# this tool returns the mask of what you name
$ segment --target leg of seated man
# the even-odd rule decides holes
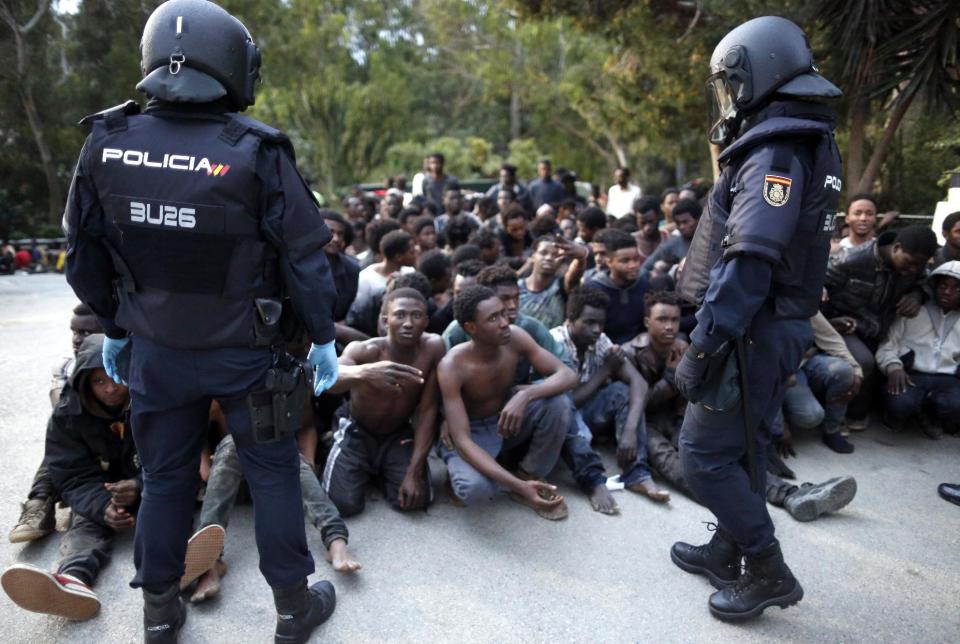
[[[575,409],[572,399],[568,394],[565,398],[570,409],[570,420],[568,430],[561,449],[561,458],[570,469],[579,488],[590,497],[591,505],[593,509],[604,514],[617,514],[619,508],[606,486],[606,476],[601,458],[592,448],[580,429],[581,416]]]
[[[198,529],[213,525],[219,525],[225,529],[228,527],[229,517],[236,500],[243,478],[239,457],[233,436],[228,435],[219,442],[213,455],[211,471],[207,484],[207,489],[201,507]]]
[[[364,510],[367,487],[376,471],[375,463],[377,442],[376,438],[351,419],[343,419],[335,436],[335,441],[327,460],[323,476],[323,488],[344,518],[355,515]]]
[[[802,369],[811,390],[823,403],[824,416],[823,421],[823,434],[834,434],[840,432],[843,421],[847,408],[847,402],[836,402],[837,398],[850,391],[856,376],[853,367],[847,362],[841,358],[822,354],[815,354],[804,365]]]
[[[955,434],[960,424],[960,381],[954,375],[938,374],[923,374],[915,372],[910,374],[911,379],[918,387],[926,392],[926,396],[931,402],[938,426],[930,427],[925,427],[924,431],[930,438],[937,438],[945,431]]]
[[[804,371],[800,370],[794,374],[796,383],[786,388],[783,401],[783,415],[792,428],[800,430],[812,430],[816,428],[823,422],[825,415],[824,409],[811,390]]]
[[[312,467],[301,455],[300,462],[300,481],[304,513],[307,520],[321,531],[321,537],[327,552],[326,557],[334,569],[340,572],[353,572],[360,569],[360,564],[351,554],[347,548],[349,534],[346,526],[335,505],[323,489]]]
[[[912,386],[908,385],[905,392],[898,394],[892,394],[884,388],[883,393],[885,414],[899,426],[906,421],[920,415],[926,395],[926,390],[919,386]]]
[[[480,473],[463,459],[456,450],[448,449],[441,444],[440,448],[442,457],[446,463],[452,489],[457,498],[468,506],[492,500],[500,490],[497,484]],[[498,416],[470,420],[471,438],[475,444],[495,458],[500,452],[504,443],[498,432]]]
[[[9,535],[9,540],[14,543],[36,540],[54,531],[55,527],[55,511],[56,491],[52,480],[43,461],[37,470],[26,501],[23,505],[20,517]]]
[[[673,413],[660,413],[648,417],[647,434],[647,453],[651,467],[679,491],[689,497],[693,498],[693,494],[686,482],[683,475],[683,468],[678,448],[667,437],[664,429],[669,427],[668,431],[673,430]]]
[[[408,471],[413,453],[414,435],[413,428],[408,424],[390,435],[383,438],[377,455],[378,471],[382,483],[381,487],[386,500],[397,510],[409,511],[425,509],[433,500],[433,494],[430,482],[429,466],[425,465],[419,476],[425,495],[419,503],[402,508],[399,503],[400,489]]]
[[[524,443],[529,439],[530,445],[520,464],[521,469],[527,474],[544,479],[556,465],[565,439],[567,435],[570,421],[570,408],[565,396],[555,396],[550,398],[536,400],[527,405],[521,429],[517,435],[504,441],[503,448],[510,448]]]

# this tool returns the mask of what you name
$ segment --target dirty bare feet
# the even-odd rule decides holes
[[[222,560],[218,559],[214,566],[212,567],[198,579],[196,588],[190,597],[190,603],[199,603],[214,597],[220,592],[221,586],[220,582],[222,577],[226,574],[227,568],[225,564]]]
[[[327,560],[337,572],[352,573],[361,570],[362,566],[358,560],[350,553],[345,540],[341,539],[336,539],[330,545],[326,555]]]
[[[593,510],[606,515],[614,515],[619,514],[620,508],[605,484],[600,484],[589,494],[590,502]]]
[[[652,500],[661,503],[669,502],[670,496],[668,491],[659,487],[650,479],[646,479],[627,486],[626,487],[627,490],[646,496]]]

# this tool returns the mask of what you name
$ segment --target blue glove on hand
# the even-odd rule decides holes
[[[689,402],[696,403],[700,400],[701,388],[706,379],[707,372],[712,357],[691,343],[681,359],[675,371],[675,383],[679,391]]]
[[[338,365],[335,342],[333,341],[322,345],[313,344],[306,359],[314,369],[314,395],[318,396],[334,385],[338,377]]]
[[[128,336],[121,339],[113,339],[105,336],[102,349],[102,358],[104,369],[109,377],[114,380],[117,384],[127,385],[127,382],[122,379],[117,367],[118,357],[122,350],[131,342]]]

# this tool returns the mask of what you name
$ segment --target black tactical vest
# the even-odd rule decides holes
[[[193,349],[224,347],[265,346],[275,342],[281,292],[276,253],[259,231],[263,203],[255,164],[263,140],[277,142],[292,154],[287,138],[279,131],[240,114],[156,113],[141,114],[133,101],[90,118],[93,124],[89,149],[89,171],[104,213],[105,237],[119,275],[117,323],[123,328],[169,347]]]
[[[719,160],[723,171],[710,193],[706,211],[700,221],[678,282],[678,291],[684,299],[700,306],[708,289],[712,267],[728,257],[728,248],[732,243],[726,224],[734,198],[743,185],[732,185],[747,152],[758,145],[773,140],[782,145],[782,158],[779,162],[789,168],[793,155],[804,155],[811,159],[809,176],[805,180],[801,214],[793,237],[782,253],[780,262],[774,266],[771,296],[777,317],[784,319],[806,319],[816,314],[821,298],[830,246],[840,194],[839,184],[841,161],[831,126],[826,122],[788,117],[775,117],[758,124],[724,151]],[[763,227],[779,225],[775,218],[760,222],[758,230],[751,231],[759,241],[765,237]]]

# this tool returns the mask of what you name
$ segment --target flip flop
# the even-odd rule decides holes
[[[198,530],[188,541],[185,559],[185,572],[180,581],[180,590],[184,589],[213,567],[222,554],[225,540],[225,529],[215,523]]]

